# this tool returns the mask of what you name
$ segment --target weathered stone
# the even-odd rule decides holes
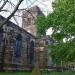
[[[35,23],[36,18],[37,20],[37,16],[44,16],[44,15],[38,6],[35,6],[31,8],[27,11],[23,11],[22,24],[22,28],[26,30],[28,32],[35,36],[37,36],[37,29]]]
[[[3,68],[5,67],[4,71],[5,70],[8,70],[8,68],[11,68],[11,70],[15,69],[16,70],[22,70],[20,69],[26,70],[27,68],[27,70],[31,69],[36,66],[38,62],[38,66],[41,67],[47,66],[47,49],[45,48],[46,42],[45,40],[41,38],[42,39],[38,38],[36,40],[36,37],[35,37],[23,29],[13,23],[9,21],[6,25],[3,26],[3,34],[2,32],[3,36],[3,39],[0,43],[3,43],[1,44],[0,45],[0,49],[1,47],[0,51],[2,51],[0,57],[3,59],[0,59],[0,62],[4,64],[2,64]],[[6,68],[5,65],[9,65],[9,67],[7,66]],[[4,21],[6,19],[2,17]]]

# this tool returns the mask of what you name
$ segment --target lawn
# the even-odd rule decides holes
[[[42,75],[75,75],[75,73],[67,72],[62,72],[64,73],[60,72],[52,72],[50,73],[45,73]]]
[[[19,72],[7,72],[3,73],[0,73],[0,75],[33,75],[31,73]],[[49,73],[44,73],[41,75],[75,75],[75,73],[67,72],[62,73],[60,72],[53,72]]]

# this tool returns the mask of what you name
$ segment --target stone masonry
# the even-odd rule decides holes
[[[48,66],[47,65],[47,49],[45,48],[46,42],[46,40],[42,38],[37,38],[31,34],[29,33],[25,30],[21,28],[13,23],[9,21],[8,23],[3,26],[0,30],[0,70],[4,70],[7,71],[12,70],[10,71],[14,70],[17,71],[15,70],[19,71],[19,70],[23,71],[28,70],[32,70],[32,68],[36,67],[36,65],[40,67],[40,68]],[[5,19],[4,17],[0,16],[0,21],[4,21]]]
[[[45,16],[44,15],[38,6],[35,6],[31,8],[26,11],[23,11],[22,24],[22,28],[26,30],[28,32],[35,36],[37,36],[37,29],[35,23],[35,19],[36,21],[37,17],[41,16]]]

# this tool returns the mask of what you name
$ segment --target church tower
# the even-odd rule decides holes
[[[38,6],[35,6],[26,11],[23,11],[22,24],[22,28],[26,30],[28,32],[35,36],[37,35],[37,29],[35,24],[35,20],[36,20],[38,16],[44,16],[44,15]]]

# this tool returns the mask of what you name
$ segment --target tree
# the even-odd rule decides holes
[[[19,0],[19,1],[14,9],[14,11],[8,16],[4,22],[2,22],[2,25],[1,23],[0,28],[9,21],[10,18],[11,20],[12,15],[13,17],[16,11],[17,11],[19,6],[23,0]],[[6,0],[0,9],[1,11],[2,9],[8,1],[9,0]]]
[[[53,34],[50,36],[54,39],[55,43],[55,44],[50,47],[52,49],[51,51],[51,55],[53,59],[54,62],[57,63],[58,63],[62,60],[67,61],[71,61],[75,60],[75,54],[74,56],[75,50],[75,0],[55,0],[54,5],[53,3],[54,11],[54,12],[48,15],[47,18],[43,18],[43,20],[41,17],[40,22],[38,18],[37,22],[37,26],[38,32],[41,36],[42,34],[45,35],[45,30],[49,28],[50,27],[52,27],[53,31]],[[66,42],[64,44],[63,39],[66,38]],[[42,24],[40,23],[43,23],[43,26],[41,26]]]
[[[66,0],[55,0],[59,2],[55,2],[55,3],[54,6],[55,4],[55,9],[53,13],[50,15],[49,14],[47,19],[48,21],[48,25],[51,25],[54,29],[53,37],[54,35],[56,39],[56,35],[58,38],[56,40],[58,39],[59,40],[58,34],[60,37],[66,38],[64,37],[69,38],[71,38],[71,36],[75,36],[75,23],[74,18],[75,20],[74,14],[75,16],[75,12],[74,9],[75,11],[74,5],[75,7],[75,1],[73,0],[70,1]],[[57,32],[60,31],[60,33]],[[61,38],[60,38],[61,40],[63,39]]]
[[[38,17],[38,19],[36,21],[37,32],[38,36],[45,35],[45,31],[47,27],[46,24],[47,21],[46,20],[45,16],[40,16],[42,17]]]
[[[2,26],[3,28],[3,24],[4,26],[11,18],[12,17],[13,17],[15,13],[18,9],[19,6],[23,0],[19,0],[19,1],[14,9],[14,11],[3,21],[0,25],[0,30],[3,31]],[[4,63],[4,58],[5,48],[6,44],[5,46],[5,40],[4,38],[4,43],[3,48],[1,61],[1,66],[0,67],[3,72],[4,69],[3,67]],[[0,12],[1,12],[3,8],[6,4],[8,1],[9,0],[6,0],[0,8]]]
[[[74,56],[75,52],[75,48],[74,50],[75,46],[74,48],[75,44],[75,43],[71,42],[69,42],[67,43],[58,44],[54,45],[50,45],[50,49],[52,49],[51,53],[50,54],[53,59],[54,63],[58,64],[62,63],[60,62],[62,61],[69,62],[67,61],[73,62],[71,61],[75,60],[75,54]]]
[[[3,8],[6,4],[8,1],[9,0],[5,0],[3,4],[0,8],[0,12],[1,12]]]

